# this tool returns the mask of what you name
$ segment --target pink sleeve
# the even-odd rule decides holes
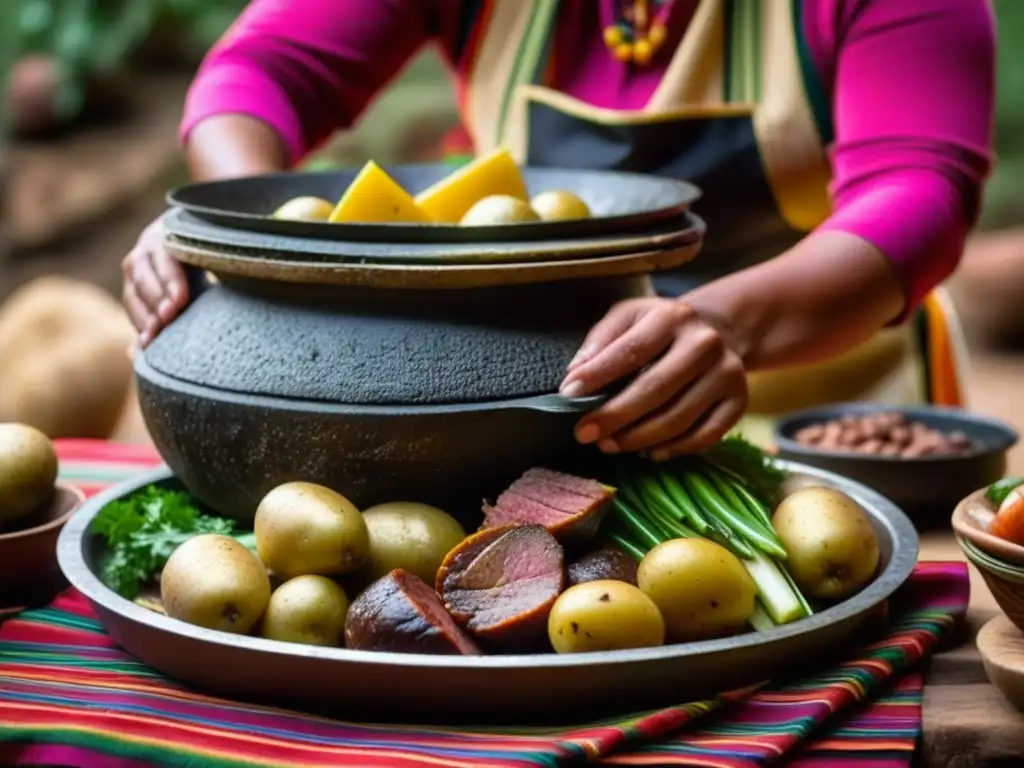
[[[818,30],[823,37],[832,36],[832,49],[837,51],[833,73],[834,165],[834,213],[819,230],[843,230],[869,241],[887,255],[906,291],[905,317],[957,267],[966,236],[977,215],[983,185],[992,163],[995,31],[990,0],[839,0],[817,4]],[[832,19],[823,18],[831,8]]]
[[[233,113],[249,115],[268,124],[283,139],[295,163],[338,129],[350,126],[377,91],[394,76],[435,30],[434,3],[426,0],[251,0],[236,22],[205,58],[188,93],[180,132],[184,141],[197,123],[210,116]]]

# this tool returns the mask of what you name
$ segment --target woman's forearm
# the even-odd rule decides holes
[[[271,128],[261,121],[245,115],[230,114],[210,117],[197,124],[190,133],[186,144],[187,156],[192,178],[198,181],[230,178],[284,170],[287,166],[287,154],[283,141]]]
[[[869,338],[902,313],[905,293],[887,257],[864,239],[845,232],[834,231],[809,235],[791,250],[770,261],[717,280],[682,297],[700,316],[720,330],[734,351],[742,357],[748,370],[793,366],[823,360],[846,352]]]

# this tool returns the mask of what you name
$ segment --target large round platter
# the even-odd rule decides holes
[[[316,173],[292,172],[191,184],[171,191],[166,198],[171,206],[182,208],[212,224],[261,234],[355,242],[434,243],[504,242],[567,239],[646,231],[664,220],[680,217],[700,196],[699,189],[685,182],[640,174],[587,170],[527,167],[520,169],[531,195],[550,190],[573,191],[586,201],[594,214],[590,219],[467,228],[451,225],[351,223],[335,224],[275,220],[267,216],[290,198],[310,195],[336,202],[356,177],[360,169]],[[414,195],[455,171],[453,167],[443,164],[393,166],[385,169],[405,190]]]
[[[469,719],[529,722],[587,718],[599,713],[623,712],[685,702],[778,676],[806,664],[821,665],[848,644],[864,641],[863,631],[874,621],[875,610],[911,575],[918,555],[918,539],[912,524],[896,506],[866,487],[830,473],[789,462],[780,462],[791,474],[792,485],[823,484],[842,489],[864,506],[880,539],[883,566],[875,581],[852,598],[801,621],[767,631],[702,642],[638,650],[582,654],[461,657],[363,652],[302,646],[204,630],[142,608],[107,589],[96,576],[103,554],[100,541],[88,532],[92,520],[103,506],[148,484],[176,482],[167,470],[160,470],[118,486],[90,500],[65,526],[58,544],[59,564],[72,585],[87,597],[107,631],[125,650],[167,675],[203,691],[249,700],[321,710],[349,718],[460,721]]]

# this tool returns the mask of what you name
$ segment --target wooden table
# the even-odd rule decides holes
[[[982,766],[1024,766],[1024,715],[1014,710],[987,679],[973,639],[977,630],[999,612],[987,586],[971,565],[971,604],[966,635],[963,644],[933,657],[926,676],[922,738],[916,762],[921,766],[951,768]],[[1024,358],[997,358],[975,356],[969,391],[971,410],[1007,420],[1024,434],[1024,405],[1018,391],[1024,379]],[[948,531],[922,535],[921,556],[922,560],[963,560],[962,553]],[[1018,445],[1010,454],[1010,472],[1024,475],[1024,447]]]

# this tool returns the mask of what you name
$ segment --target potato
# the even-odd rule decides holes
[[[493,195],[481,199],[469,209],[459,222],[460,226],[488,226],[540,221],[539,217],[529,204],[517,198],[507,195]]]
[[[320,198],[309,196],[304,196],[291,199],[274,211],[271,218],[282,220],[317,222],[327,222],[335,207],[332,203]]]
[[[571,192],[563,190],[551,190],[539,194],[532,199],[530,204],[533,209],[542,220],[549,221],[587,219],[591,217],[591,211],[585,202],[578,196]]]
[[[412,502],[388,502],[364,510],[363,517],[369,533],[369,561],[360,572],[367,584],[399,568],[417,576],[429,584],[434,584],[438,569],[448,553],[466,537],[465,531],[455,519],[442,510],[425,504]]]
[[[772,518],[773,527],[788,554],[787,567],[796,583],[806,595],[822,599],[837,600],[851,596],[871,581],[877,569],[880,557],[878,538],[865,513],[856,501],[843,492],[828,487],[808,487],[790,494],[779,504]]]
[[[556,653],[571,653],[630,649],[663,645],[665,635],[665,622],[653,601],[638,588],[624,582],[609,580],[582,583],[569,588],[558,597],[551,610],[548,620],[548,637]]]
[[[735,633],[746,625],[755,608],[756,589],[753,580],[737,557],[717,543],[701,538],[669,540],[650,550],[639,565],[637,577],[639,588],[650,597],[665,619],[667,642],[685,642],[711,638]]]
[[[367,564],[370,555],[369,532],[360,511],[344,496],[326,487],[307,482],[288,482],[273,489],[260,501],[254,519],[254,536],[260,559],[276,575],[285,580],[304,575],[336,576],[352,573]]]

